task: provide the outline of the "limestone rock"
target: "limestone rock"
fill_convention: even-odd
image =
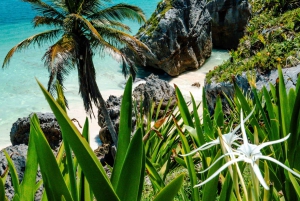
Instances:
[[[18,175],[19,181],[22,181],[23,179],[24,174],[27,155],[28,148],[27,145],[21,144],[20,145],[10,146],[6,148],[5,149],[11,157],[16,169]],[[13,200],[12,199],[14,195],[14,190],[10,173],[8,173],[8,175],[6,179],[5,188],[5,193],[9,200]],[[5,173],[6,169],[8,166],[6,158],[2,150],[0,153],[0,175],[2,175]],[[39,188],[35,196],[35,200],[41,200],[42,192],[42,188]],[[39,170],[36,179],[38,182],[41,178],[41,174]]]
[[[43,131],[52,149],[54,149],[58,147],[62,139],[60,128],[58,124],[54,115],[55,114],[49,113],[37,113],[38,118],[40,122],[41,128]],[[24,118],[19,118],[12,126],[10,134],[10,137],[12,145],[16,145],[23,144],[29,145],[28,144],[30,129],[30,118],[28,117],[22,117]]]
[[[231,49],[236,49],[239,43],[239,39],[243,37],[245,28],[248,22],[248,20],[251,15],[251,7],[247,0],[212,0],[207,4],[207,8],[212,18],[212,42],[214,48]]]
[[[136,87],[133,92],[133,97],[139,104],[141,101],[146,110],[148,110],[150,106],[151,100],[153,100],[155,104],[154,113],[155,115],[158,106],[161,100],[163,100],[162,104],[160,109],[159,118],[163,116],[164,113],[167,108],[168,102],[170,101],[169,109],[173,108],[176,104],[176,97],[174,88],[169,85],[166,81],[159,79],[159,77],[152,74],[145,78],[145,83],[140,84]],[[117,133],[119,129],[120,113],[122,96],[118,97],[111,95],[106,102],[106,106],[111,119]],[[112,141],[111,136],[106,126],[105,120],[100,110],[98,112],[98,123],[101,128],[100,133],[99,131],[99,136],[103,144],[111,144]],[[136,118],[133,112],[132,121],[132,129],[134,132],[134,127],[136,123]]]
[[[134,61],[140,66],[142,66],[161,69],[171,76],[176,76],[183,72],[200,68],[208,57],[210,57],[212,48],[211,33],[211,18],[206,6],[206,2],[198,0],[164,0],[158,5],[156,10],[146,24],[142,27],[140,29],[136,37],[137,38],[148,46],[152,53],[150,53],[145,51],[139,54],[146,56],[146,62]],[[126,49],[125,52],[133,61],[134,59]]]
[[[176,98],[175,91],[173,87],[169,85],[169,83],[163,80],[159,79],[159,77],[152,74],[151,75],[145,78],[146,82],[137,86],[134,90],[133,93],[133,97],[138,101],[143,101],[143,104],[146,110],[149,110],[151,107],[151,100],[155,103],[154,110],[154,114],[156,114],[160,101],[163,100],[162,105],[161,105],[158,117],[162,117],[164,113],[169,111],[165,111],[167,108],[169,100],[170,102],[169,110],[170,109],[176,106]]]
[[[232,98],[234,93],[234,87],[232,83],[228,82],[224,82],[218,83],[214,81],[209,84],[205,84],[206,97],[208,105],[210,112],[213,112],[218,94],[221,98],[222,104],[225,111],[228,106],[227,101],[223,93],[224,93],[230,98]],[[256,76],[256,86],[259,91],[265,86],[269,91],[271,82],[274,86],[278,77],[278,69],[272,70],[266,73],[266,72],[262,73],[258,71],[255,72]],[[297,80],[300,74],[300,65],[296,65],[298,66],[282,69],[285,82],[286,89],[288,90],[296,87]],[[237,84],[245,94],[248,94],[251,98],[251,91],[250,86],[248,82],[246,73],[245,72],[241,75],[235,76],[235,80]]]

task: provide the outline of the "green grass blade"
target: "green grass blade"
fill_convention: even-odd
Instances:
[[[147,157],[146,160],[146,166],[147,172],[150,178],[151,178],[151,182],[156,184],[156,186],[158,189],[159,190],[166,186],[165,185],[163,181],[160,176],[156,170],[153,165]]]
[[[6,201],[4,200],[6,200],[5,191],[4,182],[0,176],[0,200]]]
[[[119,180],[123,165],[125,159],[125,155],[127,151],[130,142],[130,138],[132,126],[132,77],[130,76],[125,87],[125,88],[121,104],[120,120],[119,129],[118,140],[119,142],[117,147],[117,151],[116,155],[115,162],[111,178],[111,182],[115,190],[118,185]]]
[[[215,177],[203,186],[203,189],[202,194],[203,192],[202,200],[205,201],[216,200],[218,185],[219,177]],[[209,169],[207,176],[207,178],[211,176],[214,173],[221,167],[222,161],[223,160],[219,160],[214,166]],[[214,159],[212,162],[216,161],[221,155],[221,149],[219,149],[219,150],[214,157]]]
[[[63,139],[68,141],[86,177],[89,182],[91,188],[97,200],[102,200],[109,199],[112,201],[119,200],[113,189],[111,184],[107,176],[105,171],[89,145],[79,132],[74,124],[70,120],[67,115],[60,106],[56,103],[52,97],[42,85],[38,82],[41,89],[52,110],[55,115],[58,122],[61,128],[63,135]],[[101,184],[101,188],[99,188],[99,184]],[[64,135],[66,132],[69,135]]]
[[[176,90],[176,95],[178,103],[178,107],[180,111],[181,116],[183,120],[184,124],[188,125],[192,127],[194,127],[193,123],[192,118],[188,109],[188,107],[185,101],[179,88],[176,85],[175,92]]]
[[[227,172],[225,179],[225,180],[222,186],[221,191],[219,198],[219,201],[225,201],[229,200],[229,199],[231,196],[233,189],[233,183],[229,172]]]
[[[193,106],[193,110],[195,122],[195,128],[196,130],[199,143],[198,145],[199,147],[207,142],[205,140],[204,137],[204,136],[201,126],[201,124],[197,108],[196,102],[192,94],[191,93],[192,104]],[[205,99],[204,101],[206,101]]]
[[[176,196],[180,189],[183,183],[184,178],[184,174],[182,174],[180,175],[172,181],[164,188],[160,191],[154,199],[153,201],[173,201],[175,196]]]
[[[142,169],[144,167],[143,162],[143,156],[144,152],[143,150],[142,133],[140,128],[139,128],[134,135],[129,145],[128,150],[125,156],[125,159],[123,165],[121,169],[121,173],[119,178],[118,185],[116,188],[116,192],[119,197],[122,201],[133,201],[137,200],[139,193],[139,188],[141,177],[141,172],[143,172],[146,170]]]
[[[283,76],[281,68],[279,66],[278,70],[279,82],[279,98],[280,104],[281,122],[282,132],[283,136],[281,137],[285,137],[288,133],[290,131],[288,131],[290,124],[290,109],[288,103],[288,98],[285,85]]]
[[[65,183],[56,161],[56,160],[48,143],[40,127],[38,118],[35,113],[30,120],[30,125],[32,128],[31,137],[36,145],[36,152],[38,156],[38,160],[40,167],[45,188],[48,199],[53,201],[60,200],[62,195],[64,195],[68,201],[72,201],[72,198]]]
[[[37,155],[35,151],[36,150],[34,141],[30,138],[29,137],[28,150],[27,157],[26,166],[22,183],[21,183],[20,187],[22,198],[23,201],[30,201],[34,200],[34,196],[36,191],[35,188],[36,178],[37,177],[33,176],[37,174],[38,166],[38,159]],[[32,129],[30,126],[30,131],[31,133]]]
[[[197,179],[196,172],[195,170],[193,161],[192,156],[188,155],[190,156],[185,156],[184,159],[185,162],[189,173],[191,186],[192,188],[192,197],[194,201],[198,201],[200,200],[200,196],[199,192],[197,188],[193,188],[197,183]],[[184,134],[178,124],[175,118],[173,118],[173,122],[174,121],[179,134],[180,134],[180,138],[182,142],[182,148],[181,150],[182,154],[186,154],[190,152],[190,148],[187,140]]]
[[[20,186],[17,172],[15,168],[14,164],[12,160],[8,154],[6,150],[4,150],[4,153],[6,157],[8,163],[9,169],[11,176],[12,181],[15,193],[16,194],[20,195],[21,191],[20,190]]]
[[[20,198],[18,194],[15,194],[12,200],[13,201],[20,201]]]
[[[289,148],[288,155],[289,162],[291,166],[297,169],[300,169],[300,163],[299,161],[296,153],[297,153],[299,149],[299,145],[300,121],[300,90],[296,90],[297,94],[296,95],[294,107],[292,109],[291,120],[289,128],[290,130],[291,135],[288,141]],[[300,87],[300,79],[298,79],[297,82],[297,86],[299,85]]]
[[[224,116],[223,112],[221,99],[219,95],[217,97],[215,110],[214,111],[214,121],[217,127],[221,127],[224,126]]]
[[[77,185],[75,173],[74,168],[73,160],[72,156],[72,152],[70,148],[69,144],[67,140],[63,140],[63,141],[65,148],[65,153],[67,161],[68,178],[68,183],[66,180],[66,182],[70,188],[71,193],[72,197],[75,201],[78,200]],[[68,133],[64,134],[62,135],[68,135]],[[64,132],[63,130],[62,132]]]
[[[202,98],[203,114],[203,125],[205,136],[207,136],[208,139],[204,139],[207,141],[211,141],[209,140],[214,139],[214,133],[213,124],[210,115],[206,99],[206,93],[203,87]]]
[[[141,200],[144,187],[145,173],[146,167],[146,163],[145,165],[146,161],[145,150],[143,146],[142,161],[141,174],[140,178],[139,189],[138,194],[137,201]],[[142,134],[140,135],[144,136]],[[142,133],[142,131],[140,132]]]

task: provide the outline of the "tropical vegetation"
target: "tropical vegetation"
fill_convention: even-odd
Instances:
[[[120,49],[126,46],[138,58],[142,59],[142,55],[138,55],[138,48],[148,48],[134,37],[128,34],[131,28],[122,23],[124,19],[134,20],[140,23],[145,22],[145,16],[141,9],[135,6],[122,3],[116,5],[110,6],[109,1],[91,0],[52,0],[48,1],[36,0],[22,0],[32,5],[33,9],[37,11],[37,15],[33,21],[34,27],[46,26],[49,30],[36,34],[20,42],[9,51],[4,59],[2,67],[7,66],[15,52],[25,49],[31,45],[36,45],[40,46],[48,42],[53,43],[45,53],[42,59],[50,74],[48,84],[48,91],[54,92],[56,79],[63,86],[64,81],[70,70],[77,69],[78,73],[79,91],[83,100],[84,106],[89,115],[93,115],[93,104],[102,111],[115,144],[117,143],[117,136],[105,106],[105,102],[99,90],[96,80],[96,73],[93,61],[93,57],[95,53],[104,54],[109,54],[122,63],[122,71],[125,76],[129,74],[135,75],[135,68],[134,64]]]
[[[218,82],[225,81],[231,81],[231,75],[239,75],[243,72],[255,69],[261,72],[266,72],[273,69],[277,69],[278,66],[287,67],[295,66],[300,63],[300,2],[291,0],[287,1],[268,0],[268,1],[252,1],[252,10],[253,16],[246,27],[245,34],[240,40],[238,48],[230,51],[231,58],[207,74],[206,79],[208,83],[214,80]]]

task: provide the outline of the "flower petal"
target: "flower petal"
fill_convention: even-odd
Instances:
[[[290,168],[285,165],[277,160],[273,158],[268,156],[265,156],[261,155],[263,156],[258,156],[259,159],[263,159],[271,161],[279,165],[290,172],[291,173],[298,177],[299,178],[300,178],[300,174],[298,174],[298,173],[294,171]]]
[[[257,164],[255,162],[251,164],[251,165],[256,176],[263,187],[267,190],[269,190],[269,188],[264,179]]]
[[[253,151],[259,150],[257,151],[259,151],[263,148],[270,145],[280,143],[287,140],[289,138],[290,134],[288,134],[288,135],[281,139],[267,142],[265,142],[257,146]]]
[[[217,170],[217,171],[204,181],[199,184],[195,185],[194,188],[197,187],[199,187],[205,184],[211,180],[215,177],[219,175],[220,171],[221,172],[229,166],[237,162],[242,161],[243,161],[243,158],[238,158],[233,160],[232,160],[223,165],[222,167]]]
[[[217,139],[210,142],[204,144],[198,148],[194,150],[189,153],[181,155],[179,156],[188,156],[196,153],[196,152],[205,150],[209,148],[218,144],[219,144],[219,140],[217,137]]]

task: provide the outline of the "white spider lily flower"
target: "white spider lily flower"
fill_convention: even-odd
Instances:
[[[266,142],[259,145],[252,144],[248,143],[247,135],[246,134],[244,124],[242,110],[241,113],[241,131],[242,129],[243,140],[244,144],[243,144],[236,149],[238,150],[233,150],[233,152],[226,154],[223,155],[214,162],[210,167],[203,171],[201,172],[204,172],[211,168],[218,161],[225,156],[229,154],[238,156],[238,158],[232,159],[230,160],[226,163],[207,179],[199,184],[194,186],[194,187],[198,187],[203,185],[210,181],[212,179],[217,176],[225,169],[231,165],[242,161],[250,164],[253,171],[256,176],[263,187],[267,190],[269,190],[269,188],[264,179],[259,168],[259,167],[256,162],[260,159],[268,160],[277,164],[296,176],[300,178],[300,174],[297,173],[282,163],[273,158],[266,156],[263,155],[260,150],[267,146],[283,142],[289,138],[290,134],[283,138],[278,140]]]
[[[233,131],[222,135],[224,146],[226,150],[228,153],[232,152],[232,144],[238,147],[241,146],[234,141],[241,140],[243,139],[238,135],[236,135],[236,132],[240,129],[241,125],[237,125]],[[207,150],[208,149],[216,145],[218,145],[220,144],[220,140],[218,136],[216,139],[204,144],[203,145],[187,154],[180,156],[186,156],[194,154],[199,151]],[[190,133],[194,132],[196,133],[195,129],[191,127],[187,126],[185,126]],[[250,118],[253,113],[255,109],[255,107],[251,112],[244,120],[245,121],[246,121]]]

